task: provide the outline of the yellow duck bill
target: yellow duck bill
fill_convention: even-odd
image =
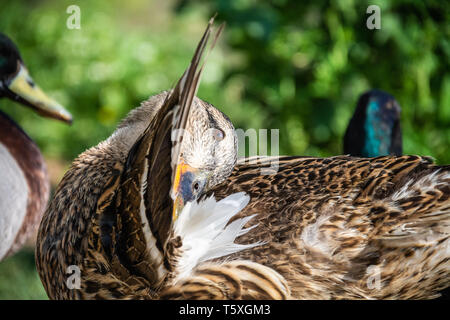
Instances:
[[[188,201],[196,200],[196,196],[202,188],[204,184],[203,179],[200,179],[200,170],[192,167],[186,164],[182,161],[181,163],[177,165],[176,170],[174,182],[172,187],[171,196],[173,200],[173,211],[172,215],[173,221],[176,221],[183,208]]]
[[[7,86],[9,93],[9,97],[13,100],[21,103],[30,107],[42,116],[56,119],[68,123],[72,123],[72,118],[71,114],[55,101],[47,96],[33,80],[25,66],[19,62],[18,71],[16,75]]]

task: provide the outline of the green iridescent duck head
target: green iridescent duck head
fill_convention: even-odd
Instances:
[[[355,112],[347,128],[344,138],[344,153],[354,156],[365,157],[374,157],[386,155],[402,155],[402,138],[400,122],[400,116],[401,110],[400,106],[393,96],[380,90],[371,90],[360,96]]]
[[[47,96],[35,83],[29,74],[25,66],[18,50],[14,43],[5,35],[0,32],[0,98],[5,97],[18,102],[31,108],[41,115],[47,117],[54,118],[66,122],[71,123],[72,117],[61,105]]]

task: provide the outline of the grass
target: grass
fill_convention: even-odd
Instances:
[[[0,263],[0,300],[44,300],[48,299],[45,291],[41,282],[35,266],[34,252],[34,248],[27,247],[10,257]]]

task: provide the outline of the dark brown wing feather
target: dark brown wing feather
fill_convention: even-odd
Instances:
[[[202,66],[199,69],[200,62],[210,36],[211,30],[215,18],[211,18],[204,34],[197,48],[190,65],[177,84],[173,92],[180,92],[176,103],[180,105],[176,112],[173,122],[173,129],[172,131],[174,136],[172,140],[172,172],[171,181],[174,182],[175,167],[179,162],[180,153],[183,135],[183,130],[186,129],[187,122],[193,100],[196,94],[206,58]],[[214,37],[210,50],[212,50],[225,25],[221,24],[219,27]]]

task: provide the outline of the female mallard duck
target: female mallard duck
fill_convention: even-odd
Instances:
[[[30,236],[35,234],[49,196],[49,183],[43,158],[37,146],[19,126],[4,113],[0,111],[0,177],[0,237],[0,260],[18,250]],[[33,81],[24,65],[17,48],[9,38],[0,33],[0,97],[5,97],[30,107],[42,115],[68,122],[72,121],[70,115],[58,104],[46,96]]]
[[[80,155],[63,178],[41,222],[36,250],[37,267],[48,296],[53,299],[231,299],[430,298],[438,296],[439,290],[449,286],[450,206],[450,168],[434,166],[428,159],[417,156],[362,158],[343,156],[329,158],[285,157],[278,159],[278,171],[272,175],[260,171],[277,160],[270,157],[241,161],[234,167],[237,151],[235,134],[231,122],[213,106],[194,97],[201,71],[196,71],[210,33],[210,24],[198,47],[191,64],[173,91],[154,96],[130,113],[110,138]]]
[[[370,90],[359,97],[355,112],[348,125],[344,138],[344,154],[360,157],[374,157],[386,155],[402,156],[402,138],[400,122],[400,114],[401,110],[400,106],[393,96],[380,90]]]

